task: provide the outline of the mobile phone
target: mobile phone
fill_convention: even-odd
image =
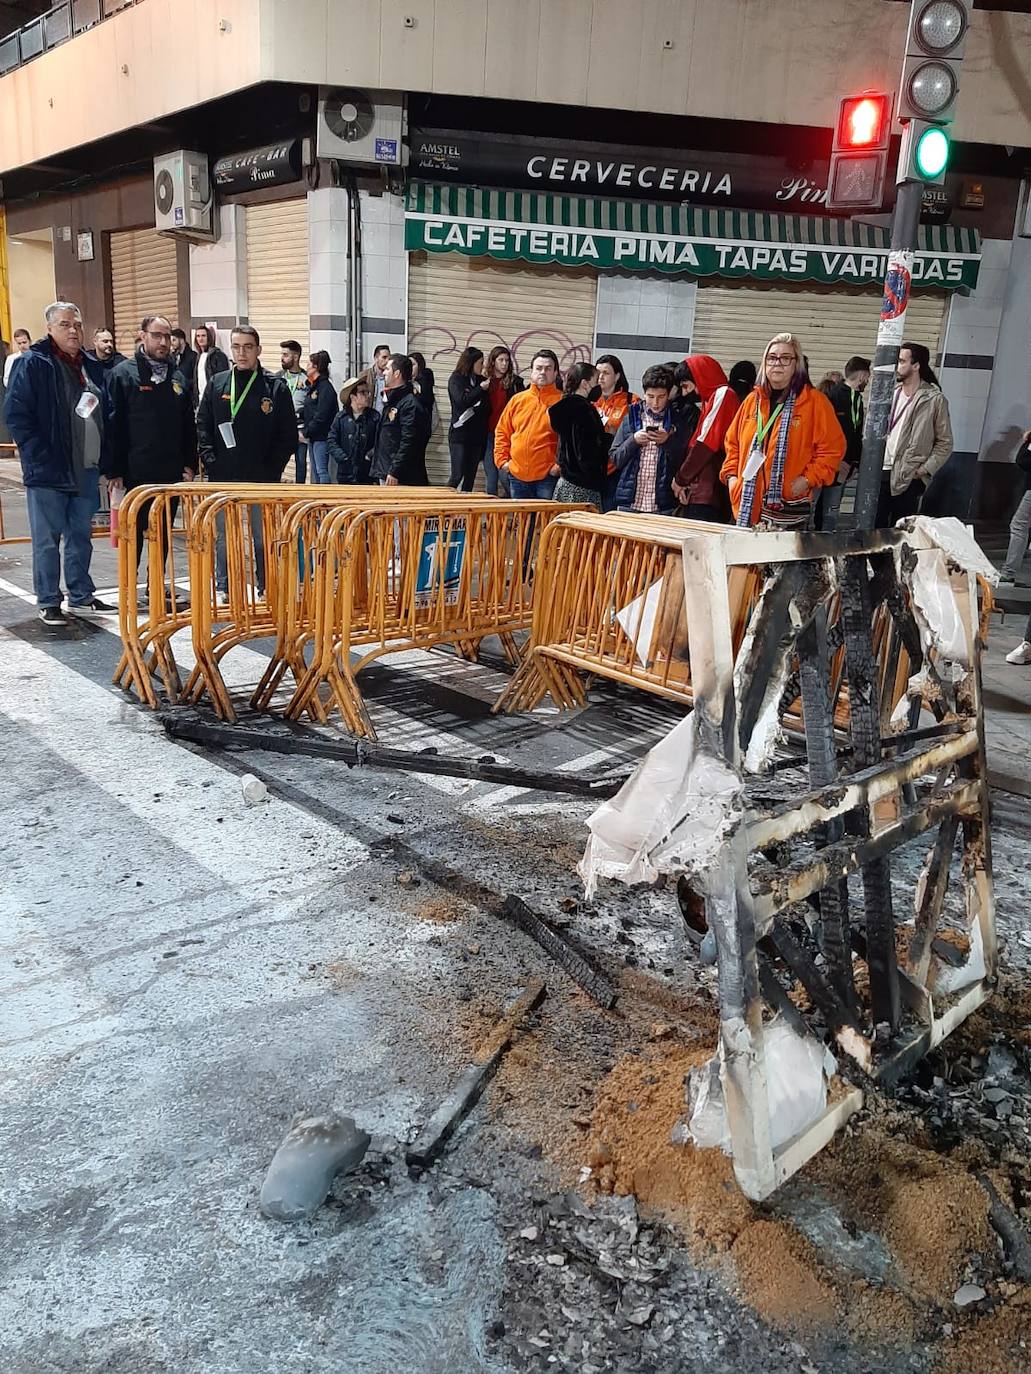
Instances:
[[[649,433],[654,432],[658,432],[661,427],[657,424],[646,424],[645,431]]]

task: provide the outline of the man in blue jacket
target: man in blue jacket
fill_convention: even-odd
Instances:
[[[102,392],[88,374],[83,348],[83,324],[78,306],[59,300],[45,309],[47,335],[30,347],[15,370],[5,399],[4,418],[19,451],[26,491],[33,555],[33,582],[41,621],[53,627],[68,626],[61,609],[61,545],[63,540],[64,573],[70,612],[89,617],[115,610],[98,599],[89,571],[92,552],[92,517],[99,506],[99,469],[104,441]]]

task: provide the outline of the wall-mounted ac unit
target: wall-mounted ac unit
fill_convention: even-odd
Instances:
[[[214,239],[211,186],[207,155],[191,150],[177,150],[154,159],[154,197],[156,230],[160,233],[207,241]]]
[[[397,92],[369,93],[351,88],[322,88],[319,95],[316,148],[318,157],[359,164],[401,166],[407,163],[408,151],[404,141],[408,129],[404,95]]]

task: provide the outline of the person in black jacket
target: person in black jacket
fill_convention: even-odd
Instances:
[[[833,532],[837,527],[838,514],[845,486],[859,465],[861,459],[865,418],[863,394],[869,381],[871,361],[854,355],[845,365],[843,380],[832,387],[828,394],[846,441],[846,451],[834,485],[822,489],[816,505],[816,526],[820,531]]]
[[[330,479],[327,442],[332,424],[339,408],[336,394],[329,377],[330,356],[326,350],[317,350],[310,355],[307,375],[308,389],[305,395],[301,416],[301,431],[308,444],[315,483],[328,484]]]
[[[365,485],[370,482],[372,458],[375,450],[380,421],[380,417],[372,405],[371,384],[363,378],[359,379],[351,391],[342,392],[342,408],[333,421],[328,438],[328,449],[331,480],[340,484]]]
[[[191,392],[195,408],[199,406],[208,382],[215,374],[229,370],[229,360],[224,352],[218,347],[216,332],[202,324],[194,330],[194,348],[196,353]]]
[[[427,365],[424,355],[420,352],[413,351],[409,355],[413,364],[413,389],[420,404],[423,408],[432,428],[432,419],[435,396],[435,374]]]
[[[196,472],[196,434],[192,404],[186,380],[171,361],[171,325],[165,317],[146,316],[141,325],[141,343],[131,360],[124,360],[109,374],[106,390],[108,451],[101,468],[113,492],[153,483],[173,483],[193,480]],[[140,563],[151,502],[141,508],[137,526],[136,566]],[[165,530],[161,531],[162,565],[166,558]],[[178,502],[172,502],[171,511],[173,520]]]
[[[197,355],[194,349],[189,346],[185,332],[180,328],[173,328],[172,333],[172,347],[171,360],[175,369],[180,372],[191,387],[196,366]]]
[[[467,492],[473,491],[477,471],[483,460],[487,441],[489,410],[489,380],[484,375],[484,353],[471,345],[463,351],[448,382],[448,391],[452,414],[448,435],[451,463],[449,487]]]
[[[582,362],[573,365],[566,374],[563,399],[550,407],[548,413],[551,426],[559,436],[557,459],[561,474],[553,495],[556,501],[593,504],[600,511],[606,479],[609,443],[604,423],[594,404],[601,396],[601,387],[597,383],[597,369],[592,363]]]
[[[412,362],[408,356],[394,353],[388,360],[384,376],[385,387],[383,408],[372,469],[372,479],[386,486],[400,485],[429,486],[425,457],[430,431],[428,420],[412,389]]]
[[[206,388],[197,415],[198,444],[201,461],[209,480],[218,485],[240,482],[249,483],[278,483],[296,447],[296,424],[292,400],[286,385],[260,366],[261,347],[258,332],[251,326],[236,326],[231,333],[232,368],[212,376]],[[260,507],[252,506],[250,514],[259,595],[264,591],[264,549]],[[219,538],[216,554],[216,584],[219,595],[225,597],[228,585],[224,537]]]
[[[105,326],[100,326],[93,332],[93,348],[85,352],[86,372],[102,391],[105,387],[108,375],[121,363],[126,361],[125,356],[116,350],[114,336],[111,330]]]

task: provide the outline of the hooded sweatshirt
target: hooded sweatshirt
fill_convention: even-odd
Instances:
[[[724,439],[737,412],[740,402],[721,365],[709,355],[693,355],[685,358],[703,405],[690,444],[676,478],[678,485],[685,490],[685,505],[721,506],[724,502],[719,475],[724,458]]]

